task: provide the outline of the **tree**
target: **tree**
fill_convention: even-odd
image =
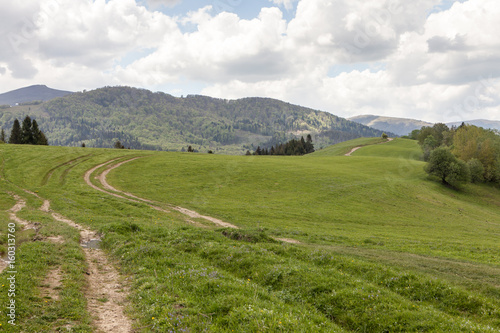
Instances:
[[[122,144],[119,140],[114,143],[114,148],[117,149],[123,149],[125,148],[123,144],[122,146]]]
[[[4,142],[6,142],[6,137],[4,129],[2,127],[0,134],[0,142],[6,143]]]
[[[483,177],[490,182],[494,182],[499,180],[500,164],[500,138],[494,131],[488,130],[471,125],[465,125],[465,124],[457,129],[453,139],[453,153],[462,160],[467,162],[474,158],[480,161],[484,168],[484,172]]]
[[[388,135],[385,133],[382,134],[382,139],[387,140],[388,139]]]
[[[87,147],[86,146],[84,142],[81,144],[82,149],[83,148]]]
[[[188,147],[188,150],[186,151],[190,152],[194,152],[194,150],[190,144]]]
[[[33,120],[32,124],[32,128],[33,144],[40,145],[48,145],[48,141],[46,137],[42,131],[40,130],[36,121],[37,120]]]
[[[308,134],[306,138],[306,143],[305,147],[306,151],[306,154],[313,153],[315,151],[312,138],[310,134]]]
[[[442,183],[445,184],[454,186],[469,181],[470,177],[470,172],[465,162],[457,159],[448,148],[444,147],[434,149],[430,155],[429,163],[425,168],[426,173],[439,177]]]
[[[430,157],[431,153],[434,149],[438,147],[438,143],[434,136],[433,135],[429,135],[424,141],[422,145],[422,148],[424,152],[424,161],[428,161]]]
[[[466,163],[469,168],[471,176],[471,181],[472,183],[476,183],[483,182],[484,180],[484,176],[485,170],[483,165],[480,160],[473,158]]]
[[[21,131],[21,127],[19,121],[16,119],[15,119],[11,132],[9,140],[10,145],[11,144],[21,144],[22,142]]]
[[[45,135],[42,131],[39,131],[38,138],[38,142],[35,144],[40,145],[48,145],[48,140]]]
[[[24,144],[35,144],[35,139],[33,133],[32,121],[30,117],[28,116],[27,115],[23,121],[21,129],[21,143]]]

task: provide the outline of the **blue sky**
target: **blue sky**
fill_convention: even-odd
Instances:
[[[25,0],[21,2],[1,2],[0,7],[0,79],[0,93],[33,84],[45,84],[53,88],[77,91],[93,89],[108,85],[125,85],[166,92],[175,96],[200,94],[229,99],[253,96],[269,97],[329,112],[344,117],[366,114],[416,118],[431,121],[455,121],[484,118],[500,120],[500,35],[500,2],[496,0],[372,0],[217,0],[205,1],[183,0]]]

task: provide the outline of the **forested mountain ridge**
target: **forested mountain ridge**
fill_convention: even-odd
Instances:
[[[259,146],[270,146],[278,142],[284,142],[293,137],[311,133],[317,148],[364,136],[372,137],[383,135],[381,131],[323,112],[267,98],[246,98],[235,100],[228,100],[196,95],[178,98],[161,92],[154,93],[148,90],[126,87],[104,87],[93,91],[76,93],[37,105],[26,105],[0,110],[0,126],[9,131],[14,118],[29,115],[36,120],[47,136],[51,145],[78,146],[84,143],[88,146],[99,147],[112,147],[114,141],[119,140],[127,147],[142,149],[180,150],[188,145],[200,151],[208,149],[229,153],[241,153]]]

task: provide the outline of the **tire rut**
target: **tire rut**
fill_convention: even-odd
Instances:
[[[88,301],[88,310],[94,320],[93,323],[98,332],[111,333],[126,333],[133,332],[131,320],[124,314],[124,304],[127,298],[128,292],[127,288],[123,284],[119,273],[108,260],[106,256],[102,250],[82,247],[87,243],[93,240],[99,240],[99,234],[80,225],[60,214],[55,212],[50,209],[50,201],[42,199],[39,195],[33,192],[25,190],[26,192],[35,196],[43,201],[43,205],[38,209],[50,214],[57,221],[65,223],[72,227],[77,229],[80,233],[80,243],[85,254],[85,259],[89,269],[87,280],[88,286],[86,292],[86,297]],[[12,194],[17,201],[16,205],[10,209],[11,217],[17,218],[16,213],[26,206],[26,201],[15,194]]]
[[[121,191],[110,185],[107,181],[107,176],[110,172],[126,163],[139,159],[140,157],[134,157],[136,158],[129,159],[110,166],[98,176],[96,178],[106,190],[103,189],[96,186],[89,181],[92,173],[99,168],[115,161],[116,159],[107,162],[90,169],[85,175],[85,180],[89,186],[102,192],[134,202],[141,202],[146,204],[152,208],[163,212],[168,213],[169,211],[154,205],[156,202],[142,198],[127,192]],[[221,227],[236,229],[240,228],[232,224],[210,216],[202,215],[192,210],[177,206],[172,206],[170,208],[188,217],[187,222],[198,226],[202,226],[190,219],[203,219]],[[292,244],[302,244],[299,241],[288,238],[273,238],[279,241]],[[116,193],[108,192],[109,191],[117,192]],[[119,193],[123,195],[115,194]]]
[[[94,185],[90,181],[91,174],[97,169],[114,161],[112,160],[91,169],[85,174],[85,182],[92,187],[102,192],[134,202],[141,202],[146,204],[152,208],[169,214],[169,211],[154,205],[156,202],[139,197],[127,192],[121,191],[115,188],[108,183],[106,178],[109,172],[121,166],[126,163],[136,160],[142,157],[136,157],[131,159],[123,161],[109,167],[98,176],[96,177],[104,188],[108,190],[107,191]],[[169,207],[170,208],[190,218],[199,218],[204,219],[216,225],[228,228],[239,229],[238,227],[232,224],[213,217],[202,215],[194,211],[184,208],[176,206]],[[108,192],[108,191],[112,191],[117,193]]]

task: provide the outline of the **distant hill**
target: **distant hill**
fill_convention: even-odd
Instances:
[[[391,132],[396,134],[400,136],[407,135],[415,129],[419,129],[424,126],[432,126],[433,123],[412,119],[389,117],[380,116],[372,115],[362,115],[359,116],[348,118],[351,121],[357,122],[365,125],[379,130]]]
[[[127,87],[106,87],[83,93],[79,92],[52,100],[36,106],[19,106],[0,111],[0,126],[9,130],[15,117],[20,118],[28,114],[36,119],[40,127],[46,134],[51,145],[79,146],[83,143],[90,147],[112,147],[115,140],[120,140],[125,147],[168,150],[180,150],[190,145],[197,150],[206,152],[208,149],[221,152],[238,154],[262,146],[269,146],[278,142],[285,142],[292,138],[303,135],[312,134],[315,146],[317,148],[361,137],[378,137],[382,135],[381,131],[323,112],[267,98],[245,98],[237,100],[228,100],[196,95],[179,98],[163,93]]]
[[[55,98],[65,96],[73,93],[69,91],[58,90],[49,88],[44,85],[34,85],[32,86],[26,87],[0,94],[0,105],[9,105],[13,106],[17,104],[38,101],[48,101]]]
[[[500,130],[500,121],[478,119],[480,120],[476,120],[464,121],[464,123],[471,125],[473,125],[487,129],[491,129]],[[447,123],[448,126],[459,126],[463,123],[461,122],[454,122],[450,123]]]
[[[435,124],[428,122],[419,120],[402,118],[378,116],[374,115],[363,115],[349,118],[349,120],[363,124],[379,130],[392,132],[400,136],[407,135],[416,129],[419,129],[424,126],[432,126]],[[488,129],[493,129],[500,130],[500,121],[488,120],[469,120],[464,123]],[[462,121],[458,122],[445,123],[450,127],[453,126],[461,126]]]

